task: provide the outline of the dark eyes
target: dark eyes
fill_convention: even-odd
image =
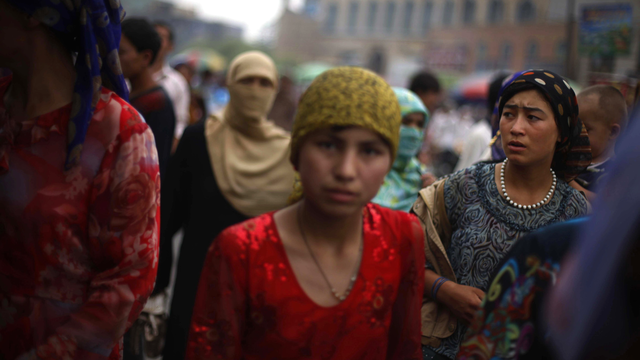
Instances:
[[[263,87],[269,88],[267,87],[272,87],[272,83],[268,80],[266,79],[261,79],[260,81],[260,85]]]
[[[365,155],[370,156],[382,155],[382,151],[374,147],[365,147],[362,151]]]
[[[380,155],[384,152],[376,146],[366,145],[360,148],[360,153],[366,156],[375,156]],[[338,149],[338,145],[335,141],[330,141],[322,140],[315,143],[321,149],[329,151],[333,151]]]
[[[253,85],[257,83],[260,87],[268,88],[272,88],[273,84],[268,79],[262,78],[258,78],[260,79],[250,77],[239,80],[239,83],[245,85],[249,85],[249,86]]]
[[[506,111],[503,112],[503,117],[507,118],[511,118],[515,117],[515,113],[514,115],[513,113]],[[535,121],[540,120],[542,119],[538,117],[533,115],[527,115],[527,118],[532,121]]]
[[[334,142],[328,141],[320,141],[318,142],[317,143],[318,147],[329,150],[334,149],[336,148],[336,144]]]

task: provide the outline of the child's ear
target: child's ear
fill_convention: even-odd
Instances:
[[[615,140],[620,135],[621,129],[620,125],[618,124],[613,124],[610,129],[609,141],[610,140]]]
[[[147,67],[150,67],[152,64],[153,66],[152,58],[153,60],[153,52],[150,50],[145,50],[141,52],[143,59],[147,64]]]

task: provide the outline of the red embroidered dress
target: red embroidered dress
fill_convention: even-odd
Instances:
[[[352,291],[345,301],[333,307],[321,307],[311,300],[302,289],[293,273],[273,219],[273,213],[263,215],[227,229],[215,240],[209,250],[201,278],[193,316],[187,354],[188,359],[421,359],[420,331],[424,265],[423,232],[417,219],[411,215],[370,204],[364,209],[364,245],[362,263]]]
[[[11,80],[5,77],[0,84],[0,359],[95,359],[120,359],[121,343],[124,332],[137,317],[152,290],[157,269],[160,184],[157,155],[151,131],[132,107],[112,92],[103,88],[94,114],[89,126],[79,166],[64,172],[67,133],[74,130],[69,127],[68,120],[74,109],[69,105],[21,124],[7,116],[2,100]]]

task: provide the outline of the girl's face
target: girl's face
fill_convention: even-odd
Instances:
[[[150,50],[139,52],[127,37],[123,33],[121,40],[119,50],[119,57],[124,77],[130,79],[137,76],[149,66],[151,65],[151,59],[153,56]]]
[[[21,57],[26,49],[24,44],[28,44],[27,38],[29,27],[26,25],[30,22],[26,19],[33,19],[17,9],[4,0],[0,0],[0,33],[0,67],[12,67]]]
[[[551,106],[543,96],[537,90],[529,90],[518,93],[505,103],[500,122],[500,128],[503,148],[509,161],[521,165],[551,164],[560,135]]]
[[[412,113],[408,114],[402,118],[402,125],[404,125],[408,127],[412,127],[420,131],[424,129],[425,123],[425,116],[423,113],[415,112],[417,113]]]
[[[319,130],[309,135],[300,148],[298,168],[304,191],[305,201],[311,203],[319,210],[328,216],[335,217],[348,216],[360,211],[377,193],[392,163],[390,148],[376,132],[360,127],[350,127],[346,128]]]

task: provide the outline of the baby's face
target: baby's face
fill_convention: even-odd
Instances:
[[[592,153],[593,160],[595,160],[604,154],[605,154],[610,145],[611,128],[607,119],[603,118],[603,113],[598,105],[599,102],[597,97],[591,96],[587,97],[578,97],[579,109],[579,116],[585,125],[589,137]]]

